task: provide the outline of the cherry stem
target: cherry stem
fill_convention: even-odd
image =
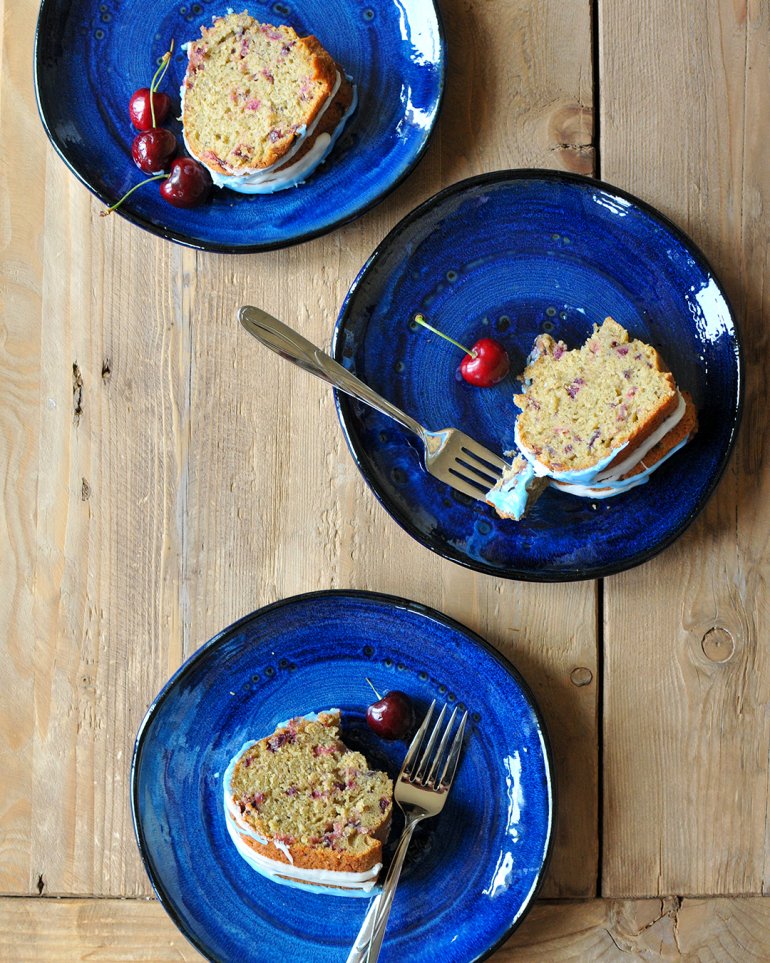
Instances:
[[[374,686],[368,678],[366,678],[367,683],[368,683],[374,692],[376,696],[378,701],[382,700],[381,699],[380,693],[376,690]]]
[[[127,191],[115,204],[100,212],[100,216],[103,217],[107,216],[120,206],[133,192],[151,181],[155,181],[161,179],[166,179],[169,175],[165,173],[160,173],[140,182]]]
[[[172,37],[168,51],[164,54],[158,67],[152,79],[150,87],[150,101],[152,124],[154,129],[156,125],[154,103],[154,94],[163,78],[168,67],[174,47],[174,41]]]
[[[434,327],[427,322],[422,314],[415,314],[414,321],[418,324],[426,328],[457,347],[472,358],[476,358],[477,353],[474,349],[469,349],[454,339]]]

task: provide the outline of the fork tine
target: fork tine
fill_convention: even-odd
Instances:
[[[462,445],[460,450],[465,454],[479,462],[486,467],[494,471],[498,475],[502,472],[507,465],[504,459],[484,449]]]
[[[460,465],[466,472],[471,474],[467,477],[473,478],[476,475],[484,483],[490,485],[495,483],[500,478],[499,474],[495,474],[492,470],[475,466],[461,458],[457,457],[455,461],[455,465]]]
[[[411,765],[419,749],[423,737],[426,731],[436,704],[436,700],[434,698],[419,728],[411,742],[402,766],[400,775],[409,775]]]
[[[463,715],[459,727],[455,736],[443,770],[437,785],[448,790],[452,784],[457,766],[462,745],[462,740],[468,714],[467,709]]]
[[[443,757],[453,726],[458,710],[456,705],[445,729],[440,743],[435,755],[430,769],[425,782],[429,786],[432,782],[440,761]],[[437,783],[436,788],[439,788]]]
[[[446,705],[444,705],[433,727],[427,743],[421,754],[420,759],[415,772],[412,778],[412,782],[421,782],[424,778],[425,772],[430,761],[432,751],[442,725],[446,712]]]
[[[474,499],[483,499],[483,495],[486,494],[491,486],[484,485],[479,481],[472,481],[453,468],[450,468],[446,471],[452,476],[451,480],[445,479],[446,483],[465,494]]]

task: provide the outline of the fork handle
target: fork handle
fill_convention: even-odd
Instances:
[[[417,824],[424,816],[418,815],[407,821],[395,852],[381,892],[372,902],[346,963],[376,963],[382,944],[395,893],[408,847]]]
[[[319,348],[282,322],[258,308],[251,306],[242,306],[239,311],[239,322],[255,339],[282,357],[360,401],[373,407],[419,436],[424,437],[424,430],[420,424],[389,401],[381,396]]]

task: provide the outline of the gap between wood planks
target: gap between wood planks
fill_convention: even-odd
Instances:
[[[596,896],[601,899],[603,889],[602,880],[604,849],[603,827],[604,797],[604,579],[598,579],[596,597],[596,638],[597,654],[596,658],[597,670],[596,694],[597,704],[597,851]],[[600,111],[601,103],[599,0],[590,1],[593,128],[592,132],[593,152],[593,176],[597,179],[601,179],[601,142]]]

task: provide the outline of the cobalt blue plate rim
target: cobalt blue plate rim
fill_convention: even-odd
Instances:
[[[544,718],[530,686],[508,659],[485,639],[466,626],[432,607],[397,596],[367,590],[349,589],[328,589],[298,594],[267,604],[239,619],[216,634],[191,655],[173,674],[150,704],[137,731],[130,770],[130,798],[132,822],[140,857],[158,901],[182,934],[207,959],[215,960],[203,942],[189,929],[154,869],[150,850],[144,835],[139,797],[139,771],[145,736],[162,705],[200,662],[206,659],[211,651],[254,621],[279,609],[315,600],[340,599],[362,600],[410,612],[440,624],[463,637],[472,645],[479,647],[495,660],[519,688],[536,722],[541,738],[546,779],[549,790],[548,804],[550,809],[546,844],[538,876],[517,916],[493,944],[468,963],[479,963],[490,956],[505,943],[524,920],[541,890],[551,860],[556,833],[557,791],[553,754]]]
[[[523,180],[544,180],[592,187],[617,197],[635,206],[670,232],[686,247],[696,263],[717,281],[734,329],[737,389],[734,408],[729,412],[733,419],[729,440],[703,494],[683,520],[656,544],[622,561],[570,568],[546,573],[520,568],[505,571],[469,557],[418,531],[410,515],[391,502],[377,484],[370,467],[366,448],[351,428],[355,420],[350,397],[334,388],[334,395],[338,418],[349,451],[364,480],[382,506],[401,528],[427,549],[455,563],[483,574],[515,580],[548,583],[604,578],[631,569],[652,559],[678,539],[702,511],[722,477],[733,452],[742,416],[745,388],[743,348],[736,316],[729,298],[703,251],[682,229],[653,206],[630,193],[598,178],[541,168],[515,168],[487,172],[457,182],[440,191],[417,206],[396,224],[377,246],[359,271],[343,301],[332,335],[332,356],[343,365],[343,333],[357,289],[382,256],[396,244],[403,233],[445,200],[478,186]]]
[[[235,245],[201,241],[185,233],[171,230],[151,222],[124,207],[118,208],[114,213],[151,234],[192,249],[222,254],[251,254],[282,249],[301,244],[323,236],[357,219],[377,206],[413,173],[429,147],[442,107],[446,83],[446,35],[440,9],[435,0],[430,0],[435,14],[441,66],[433,120],[415,154],[399,175],[387,184],[379,194],[350,213],[330,221],[318,229],[298,234],[290,239],[253,244]],[[33,70],[34,91],[38,113],[46,135],[57,154],[77,180],[105,205],[110,206],[115,201],[89,181],[69,155],[66,146],[56,135],[49,121],[44,104],[42,68],[40,54],[41,39],[45,32],[51,0],[41,0],[34,37]]]

